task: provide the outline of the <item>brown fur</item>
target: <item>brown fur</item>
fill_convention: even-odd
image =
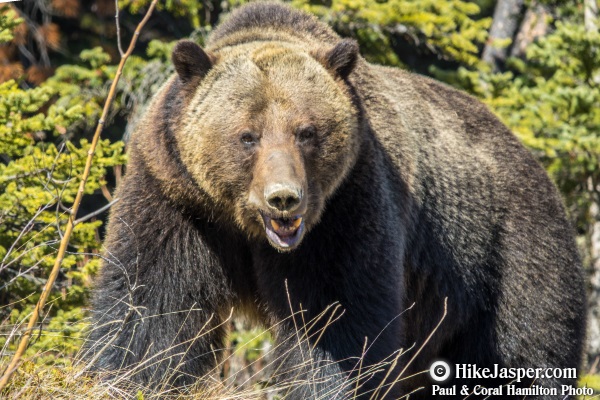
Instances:
[[[241,8],[213,32],[206,51],[186,41],[178,44],[173,57],[177,72],[156,96],[143,123],[131,138],[129,171],[117,194],[122,199],[112,211],[107,244],[109,259],[104,266],[95,303],[99,322],[125,318],[128,308],[114,299],[129,298],[147,316],[200,306],[184,318],[169,314],[158,318],[132,318],[121,331],[107,323],[91,336],[97,343],[119,331],[119,339],[98,361],[99,368],[131,367],[175,343],[190,346],[184,354],[166,350],[168,360],[153,365],[135,378],[150,384],[174,369],[171,384],[184,385],[213,368],[211,350],[223,345],[223,331],[218,324],[232,306],[250,311],[260,323],[276,325],[281,379],[309,380],[311,385],[296,384],[288,393],[289,398],[345,398],[352,392],[357,363],[366,337],[370,348],[363,356],[365,365],[381,362],[400,348],[419,347],[440,320],[444,299],[448,300],[448,317],[405,374],[426,370],[433,360],[514,367],[578,367],[585,323],[584,296],[580,262],[558,193],[544,172],[512,134],[477,100],[439,83],[400,70],[371,65],[357,55],[355,43],[341,39],[314,18],[274,3],[258,3]],[[304,318],[309,320],[337,301],[346,313],[309,347],[283,342],[295,329],[288,318],[291,309],[305,309]],[[295,245],[285,249],[267,239],[265,214],[285,220],[301,214],[306,230]],[[422,374],[394,386],[387,395],[392,399],[430,382]],[[288,194],[294,209],[277,209],[268,201],[271,186]],[[359,395],[367,399],[382,381],[384,372],[363,380]],[[535,382],[549,388],[575,383],[568,379],[541,379]],[[206,322],[215,331],[188,344]],[[427,388],[410,397],[427,398]],[[462,380],[455,384],[493,383]],[[308,354],[312,362],[298,368]],[[400,368],[413,354],[400,358]]]

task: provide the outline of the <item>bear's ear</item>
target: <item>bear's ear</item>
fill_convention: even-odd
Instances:
[[[179,77],[183,83],[187,83],[195,79],[204,77],[206,75],[213,65],[214,57],[205,51],[197,44],[190,40],[182,40],[177,43],[172,53],[172,61]]]
[[[347,78],[353,70],[356,65],[359,53],[359,47],[356,41],[349,39],[343,39],[332,48],[326,51],[320,51],[314,55],[316,59],[322,63],[325,67],[343,79]]]

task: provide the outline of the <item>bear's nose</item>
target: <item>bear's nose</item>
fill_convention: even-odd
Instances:
[[[279,211],[285,211],[289,212],[295,210],[301,202],[302,196],[301,190],[295,186],[283,184],[271,184],[265,190],[265,198],[269,206]]]

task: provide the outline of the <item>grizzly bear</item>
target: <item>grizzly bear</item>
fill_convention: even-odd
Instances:
[[[112,371],[150,388],[162,385],[180,389],[213,374],[222,358],[229,316],[238,314],[271,329],[276,343],[272,357],[273,383],[288,399],[367,398],[429,398],[434,384],[443,387],[505,384],[511,382],[454,374],[441,384],[425,373],[436,360],[485,368],[577,368],[580,361],[585,328],[585,298],[580,259],[559,195],[544,171],[507,128],[475,98],[428,78],[364,61],[354,40],[342,39],[316,18],[277,3],[255,3],[239,8],[212,33],[205,49],[190,41],[179,41],[171,55],[176,72],[155,96],[129,144],[129,164],[109,220],[104,264],[98,279],[93,304],[95,322],[87,354],[97,370]],[[553,388],[575,384],[575,377],[543,375],[518,383]]]

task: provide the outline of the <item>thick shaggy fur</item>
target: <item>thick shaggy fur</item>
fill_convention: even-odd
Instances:
[[[212,33],[206,53],[190,44],[182,44],[173,56],[178,72],[156,96],[143,122],[130,140],[128,173],[118,190],[119,203],[112,210],[106,244],[106,260],[97,284],[93,307],[96,320],[89,354],[103,350],[96,359],[98,369],[139,368],[133,379],[152,386],[166,377],[175,386],[190,384],[212,371],[224,345],[225,328],[222,324],[233,308],[272,328],[278,342],[275,368],[279,380],[297,380],[287,394],[291,399],[344,398],[353,394],[360,356],[363,369],[410,348],[386,382],[392,382],[439,322],[447,298],[447,317],[402,377],[427,369],[433,360],[506,367],[578,367],[585,327],[584,292],[580,262],[559,195],[545,173],[511,133],[478,100],[442,84],[400,70],[372,65],[352,54],[354,48],[314,18],[279,4],[257,3],[240,8]],[[260,153],[279,145],[297,117],[306,115],[325,133],[300,150],[294,144],[286,147],[303,173],[307,194],[306,233],[296,249],[281,252],[268,242],[257,213],[247,200],[258,175],[269,180]],[[336,301],[345,314],[303,345],[291,339],[300,320],[309,321]],[[427,398],[431,382],[421,374],[379,391],[379,397],[396,398],[425,384],[412,398]],[[247,124],[263,134],[256,150],[241,148],[236,129]],[[364,376],[357,394],[366,399],[382,382],[386,371]],[[573,379],[538,379],[535,383],[549,388],[574,383]],[[329,318],[325,315],[312,327],[315,332]],[[290,310],[305,312],[290,319]]]

